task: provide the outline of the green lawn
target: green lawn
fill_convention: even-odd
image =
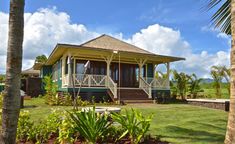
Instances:
[[[224,135],[225,135],[227,118],[227,113],[221,110],[217,110],[205,108],[183,104],[131,104],[126,106],[122,106],[123,109],[129,108],[133,108],[138,109],[144,113],[145,115],[153,113],[154,115],[150,129],[150,133],[161,137],[161,139],[172,143],[181,144],[219,144],[223,143]],[[37,123],[40,119],[44,119],[50,113],[51,109],[59,108],[62,110],[68,110],[73,108],[71,107],[67,107],[49,106],[44,103],[43,99],[35,98],[37,99],[27,100],[25,102],[25,106],[28,107],[22,110],[28,110],[31,114],[33,120]]]
[[[201,87],[204,91],[202,94],[204,98],[218,98],[220,97],[216,96],[216,92],[214,88],[213,89],[213,84],[211,83],[203,83],[205,84],[201,84]],[[229,94],[227,89],[227,85],[228,84],[224,83],[221,85],[221,98],[225,99],[229,99]]]

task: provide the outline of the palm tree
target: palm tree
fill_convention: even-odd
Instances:
[[[203,79],[201,78],[197,78],[196,74],[191,74],[193,75],[189,76],[189,91],[192,97],[192,98],[196,98],[199,91],[200,92],[201,91],[200,84]]]
[[[235,126],[234,128],[235,122],[235,82],[234,84],[235,78],[235,31],[235,0],[224,0],[226,1],[218,0],[209,0],[208,7],[208,9],[217,8],[219,4],[219,8],[212,17],[212,22],[215,26],[215,27],[220,29],[223,32],[227,34],[232,36],[232,40],[231,55],[231,70],[230,89],[231,87],[230,94],[230,107],[228,120],[226,136],[225,141],[226,144],[234,144],[235,142]]]
[[[213,79],[213,87],[215,88],[216,92],[216,97],[221,98],[221,87],[222,77],[223,79],[221,71],[219,67],[213,66],[211,69],[211,75]]]
[[[187,92],[187,86],[189,78],[189,76],[184,73],[183,72],[179,73],[175,70],[172,71],[173,74],[173,78],[171,86],[172,84],[173,86],[173,90],[174,88],[176,92],[179,93],[180,96],[182,100],[185,100],[186,90]]]
[[[231,73],[230,69],[225,66],[222,66],[222,72],[223,76],[227,83],[227,89],[230,96],[230,79]]]
[[[9,24],[8,43],[7,56],[6,77],[4,97],[3,101],[2,114],[2,132],[1,143],[6,144],[14,144],[16,139],[16,133],[19,114],[20,108],[20,80],[22,64],[22,47],[23,39],[24,17],[24,0],[10,0]]]

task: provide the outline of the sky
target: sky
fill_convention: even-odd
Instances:
[[[210,67],[214,65],[224,65],[229,66],[230,37],[213,28],[210,24],[210,18],[213,11],[207,12],[205,8],[207,0],[150,0],[146,1],[140,0],[118,0],[114,1],[106,0],[70,0],[69,2],[65,0],[42,0],[38,1],[26,0],[25,5],[25,25],[23,49],[24,49],[23,64],[23,70],[32,67],[35,57],[42,54],[49,55],[57,43],[79,44],[105,33],[112,36],[140,47],[157,54],[184,57],[185,61],[171,63],[171,68],[183,72],[190,74],[194,73],[201,77],[210,77]],[[9,0],[2,0],[0,3],[0,34],[0,73],[5,73],[7,43]]]

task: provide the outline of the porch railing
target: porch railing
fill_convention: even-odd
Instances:
[[[110,76],[108,76],[107,79],[107,86],[112,93],[115,99],[116,97],[117,99],[117,83],[114,82]]]
[[[150,84],[153,89],[169,89],[170,88],[169,84],[169,80],[165,78],[158,78],[144,77],[144,80],[149,84]]]
[[[146,94],[147,94],[149,98],[152,98],[152,89],[150,84],[145,80],[144,79],[143,77],[140,77],[139,83],[139,87],[144,90]]]
[[[83,87],[104,87],[108,88],[111,92],[113,94],[114,98],[117,98],[117,84],[113,81],[111,77],[106,75],[96,75],[84,74],[86,75],[80,74],[73,74],[74,81],[74,85],[77,87],[81,85]],[[68,75],[65,75],[63,79],[63,85],[69,85],[69,79]]]
[[[80,85],[90,87],[96,87],[94,86],[102,87],[106,87],[106,77],[108,76],[104,75],[92,75],[84,74],[86,75],[80,74],[75,74],[73,75],[74,77],[74,82],[75,86]]]
[[[65,76],[64,74],[64,78],[63,76],[62,81],[63,85],[66,85],[64,86],[68,85],[69,81],[69,78],[67,73]]]

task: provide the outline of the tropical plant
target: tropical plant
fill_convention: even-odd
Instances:
[[[214,89],[215,87],[216,93],[216,97],[221,98],[221,88],[222,78],[223,80],[221,69],[218,67],[213,66],[211,69],[211,75],[213,79],[213,84],[212,82]]]
[[[74,129],[74,124],[73,124],[71,119],[68,115],[67,112],[64,116],[62,121],[59,127],[59,134],[58,139],[57,137],[59,143],[63,144],[72,143],[76,140],[76,137],[78,137],[78,133],[80,132],[76,132],[75,127]]]
[[[225,1],[219,0],[209,0],[208,7],[209,10],[216,8],[217,9],[213,16],[212,17],[212,23],[216,26],[214,27],[218,28],[223,32],[227,34],[232,36],[231,59],[231,74],[230,85],[231,83],[230,104],[229,117],[228,119],[226,136],[225,141],[226,144],[230,144],[235,143],[235,126],[234,128],[235,122],[235,82],[234,84],[235,77],[235,73],[234,75],[235,69],[235,52],[234,54],[235,48],[235,43],[234,45],[235,37],[235,12],[234,14],[235,8],[235,0],[223,0]]]
[[[44,85],[45,91],[46,91],[45,96],[46,103],[50,105],[55,105],[53,104],[58,103],[56,100],[57,95],[58,97],[57,92],[58,85],[57,87],[56,83],[53,82],[51,74],[50,76],[45,76],[42,81]]]
[[[223,76],[226,81],[227,85],[227,89],[230,96],[230,79],[231,73],[230,69],[225,66],[222,66],[222,72]]]
[[[0,141],[4,144],[11,144],[15,143],[16,139],[17,127],[18,120],[20,109],[20,83],[22,64],[22,55],[23,51],[22,46],[23,42],[24,24],[24,7],[25,1],[23,0],[10,0],[9,20],[8,41],[7,55],[6,74],[5,91],[3,103],[2,114],[2,131],[1,136],[2,134]]]
[[[46,91],[46,93],[52,95],[56,95],[57,90],[58,86],[53,82],[51,74],[50,76],[48,75],[49,76],[44,76],[43,80],[41,81],[44,83],[44,87]]]
[[[59,128],[60,124],[61,126],[63,115],[60,111],[61,110],[55,109],[53,109],[51,113],[52,114],[49,114],[45,122],[46,125],[48,130],[49,130],[51,134],[58,134]]]
[[[91,143],[95,143],[99,141],[102,141],[102,137],[107,133],[109,128],[111,124],[108,120],[108,115],[105,113],[102,114],[98,113],[95,112],[95,107],[92,108],[94,109],[90,109],[86,111],[80,111],[78,112],[76,111],[72,113],[70,112],[68,112],[74,124],[74,129],[78,131],[82,137],[84,137],[87,141]]]
[[[192,97],[192,98],[196,98],[198,94],[198,92],[201,92],[202,90],[200,86],[200,84],[203,79],[201,78],[197,78],[196,74],[193,74],[189,76],[189,92]]]
[[[179,73],[175,70],[173,70],[172,73],[173,73],[173,77],[171,85],[173,86],[173,90],[178,94],[179,94],[182,100],[186,99],[185,98],[186,93],[187,91],[187,87],[189,79],[189,76],[187,74],[183,73],[184,72]]]
[[[132,143],[136,144],[140,142],[145,135],[149,129],[151,120],[152,120],[152,115],[148,116],[147,117],[142,115],[142,113],[133,109],[129,110],[131,111],[125,110],[125,115],[117,113],[112,113],[112,117],[113,121],[117,122],[121,125],[124,130],[124,131],[120,137],[118,138],[120,139],[126,136],[128,136]]]
[[[27,141],[28,139],[28,134],[31,130],[32,132],[33,123],[30,119],[30,116],[28,111],[24,111],[20,112],[20,114],[18,122],[17,135],[17,139],[23,142]]]

